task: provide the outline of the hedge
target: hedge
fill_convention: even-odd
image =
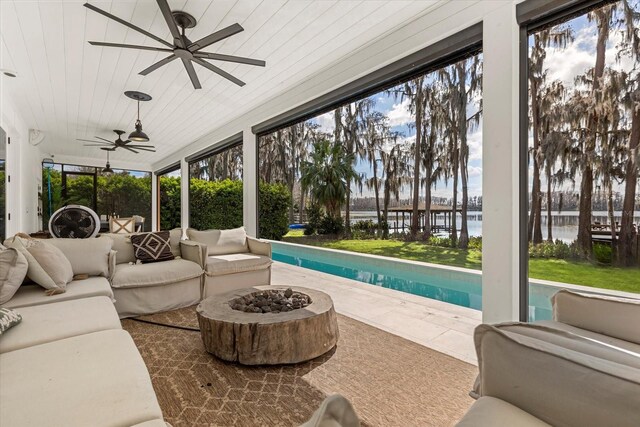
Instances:
[[[190,182],[190,226],[199,230],[236,228],[243,225],[243,182],[238,180],[210,181],[193,178]],[[261,183],[259,187],[259,234],[261,238],[280,240],[288,231],[288,211],[291,201],[291,194],[284,185]]]

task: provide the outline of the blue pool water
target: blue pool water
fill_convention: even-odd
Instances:
[[[274,242],[272,246],[272,256],[274,260],[289,264],[403,292],[478,310],[482,310],[482,288],[481,273],[469,270],[448,268],[423,264],[407,263],[391,259],[372,258],[352,253],[330,251],[304,246],[283,244]],[[530,320],[551,319],[550,297],[558,288],[530,283]]]

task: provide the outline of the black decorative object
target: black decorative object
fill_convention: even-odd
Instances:
[[[143,132],[142,128],[142,124],[140,118],[140,101],[149,101],[152,99],[150,95],[141,92],[135,91],[126,91],[125,94],[128,97],[137,101],[137,119],[135,123],[135,129],[129,136],[129,140],[137,142],[148,142],[149,138],[146,133]]]
[[[91,45],[156,51],[170,53],[167,57],[152,65],[138,74],[146,75],[176,59],[180,59],[190,78],[195,89],[201,89],[201,84],[193,66],[194,62],[227,79],[240,86],[245,86],[244,82],[210,63],[206,60],[224,61],[264,67],[266,65],[265,61],[242,57],[205,52],[200,51],[213,44],[243,31],[243,27],[237,23],[215,32],[194,42],[190,41],[185,34],[185,29],[194,27],[197,22],[194,17],[184,11],[171,11],[166,0],[156,0],[173,38],[171,43],[130,23],[88,3],[83,4],[89,9],[113,20],[151,38],[165,46],[164,48],[136,45],[89,41]]]
[[[97,136],[94,138],[101,140],[99,141],[83,139],[78,139],[78,141],[88,142],[83,146],[92,147],[98,147],[105,151],[114,151],[118,148],[123,148],[136,154],[140,151],[144,151],[155,152],[156,150],[153,146],[145,144],[144,145],[132,144],[130,139],[123,141],[121,137],[126,131],[116,129],[112,131],[118,135],[117,139],[113,141]]]

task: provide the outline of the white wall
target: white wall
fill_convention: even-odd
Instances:
[[[7,212],[11,218],[7,223],[6,235],[10,236],[18,232],[28,233],[40,230],[41,218],[37,213],[38,203],[38,194],[42,183],[41,160],[41,154],[38,148],[29,144],[29,127],[16,112],[10,99],[5,93],[1,93],[0,116],[0,125],[12,142],[7,147],[7,176],[11,176],[11,181],[7,183]]]

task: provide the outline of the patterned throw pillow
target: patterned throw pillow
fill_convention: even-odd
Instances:
[[[135,257],[143,263],[148,263],[173,260],[175,257],[171,251],[170,238],[170,231],[161,231],[159,232],[154,232],[135,234],[130,236],[134,249]]]
[[[0,308],[0,336],[6,331],[12,327],[20,323],[22,319],[21,315],[15,311],[10,309],[4,308]]]

